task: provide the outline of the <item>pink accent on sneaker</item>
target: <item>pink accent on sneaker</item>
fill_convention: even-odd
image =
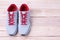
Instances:
[[[27,12],[24,12],[24,14],[21,12],[22,19],[21,20],[21,24],[24,25],[28,25],[26,24],[27,18],[26,20],[27,16]],[[26,4],[22,4],[20,8],[20,12],[21,11],[29,11],[29,9],[27,5]]]
[[[10,36],[12,36],[16,35],[18,26],[17,25],[17,20],[18,10],[16,5],[14,4],[12,4],[8,7],[7,12],[7,18],[6,16],[7,20],[6,22],[7,22],[6,26],[7,32]]]
[[[27,18],[26,20],[27,16],[27,12],[23,14],[21,11],[22,20],[21,18],[21,24],[24,25],[28,25],[26,24]]]
[[[8,13],[9,19],[8,21],[10,22],[8,22],[10,26],[11,25],[14,25],[14,12],[12,13],[8,12],[10,13]]]
[[[27,5],[26,4],[22,4],[19,10],[22,11],[29,11],[29,9]]]
[[[22,4],[19,10],[19,24],[18,29],[19,33],[23,36],[28,35],[30,31],[30,11],[28,6],[26,5],[28,4]]]
[[[17,8],[15,4],[12,4],[12,6],[11,4],[7,10],[9,12],[18,10],[17,9]]]
[[[15,4],[12,4],[12,6],[11,4],[7,10],[8,12],[9,21],[8,19],[9,23],[8,21],[9,25],[14,25],[14,12],[15,10],[16,12],[17,8]],[[13,13],[10,13],[11,12]]]

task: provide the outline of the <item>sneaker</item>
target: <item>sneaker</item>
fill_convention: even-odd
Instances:
[[[8,12],[7,15],[7,26],[6,26],[8,34],[11,36],[14,36],[17,32],[17,16],[18,10],[16,5],[14,4],[12,4],[8,7],[7,12]]]
[[[26,4],[22,4],[19,10],[19,24],[18,28],[19,32],[22,36],[24,36],[28,34],[30,30],[30,12],[28,6]]]

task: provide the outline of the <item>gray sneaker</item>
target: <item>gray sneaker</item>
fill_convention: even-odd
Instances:
[[[7,24],[6,28],[8,33],[10,36],[14,36],[17,32],[17,16],[18,10],[16,5],[14,4],[12,4],[8,7],[7,12],[8,12],[7,15]]]
[[[28,6],[26,4],[22,4],[19,10],[19,24],[18,29],[19,33],[23,36],[27,35],[30,31],[30,12]]]

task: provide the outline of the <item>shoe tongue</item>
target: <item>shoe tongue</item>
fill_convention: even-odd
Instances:
[[[13,12],[10,12],[10,14],[13,14]]]

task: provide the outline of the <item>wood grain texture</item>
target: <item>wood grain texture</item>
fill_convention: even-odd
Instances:
[[[60,26],[59,28],[60,24],[60,16],[54,17],[46,17],[43,16],[39,17],[31,17],[31,31],[29,35],[30,36],[58,36],[56,37],[60,36]],[[7,19],[2,19],[1,17],[1,21],[0,24],[1,22],[0,26],[1,30],[0,28],[0,36],[8,36],[7,32],[6,31],[6,20]],[[16,36],[21,36],[19,34]],[[4,20],[5,20],[4,22],[3,20]],[[3,25],[3,23],[4,23],[4,24]],[[2,27],[1,28],[1,26],[2,26]],[[4,35],[1,35],[2,34]]]
[[[12,0],[14,1],[10,0],[0,0],[0,40],[60,40],[60,0]],[[6,18],[7,14],[6,16],[8,6],[13,3],[16,4],[19,10],[19,6],[20,7],[22,3],[26,3],[29,7],[31,12],[30,18],[31,16],[31,30],[29,35],[24,37],[22,37],[19,33],[19,31],[17,35],[12,37],[8,35],[7,31],[6,30]]]
[[[0,40],[60,40],[60,37],[1,37]]]

